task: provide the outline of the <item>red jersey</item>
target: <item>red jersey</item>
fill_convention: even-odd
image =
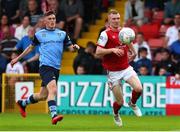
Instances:
[[[128,49],[127,45],[122,44],[119,40],[118,35],[120,30],[114,31],[110,28],[107,28],[106,30],[102,32],[98,40],[98,46],[99,46],[106,49],[113,48],[117,48],[117,47],[124,50],[124,54],[121,56],[120,57],[113,53],[105,55],[103,58],[103,59],[102,63],[104,68],[110,71],[118,71],[126,69],[129,65],[128,60],[128,56],[127,51],[128,53]]]

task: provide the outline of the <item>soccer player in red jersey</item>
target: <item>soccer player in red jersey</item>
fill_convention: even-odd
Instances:
[[[98,45],[96,50],[96,54],[100,57],[102,57],[102,61],[103,67],[107,70],[107,74],[109,87],[112,91],[115,98],[115,103],[114,101],[113,106],[114,120],[116,125],[121,126],[122,126],[122,121],[120,117],[118,112],[122,106],[123,104],[123,94],[121,84],[121,80],[125,80],[133,89],[132,93],[132,97],[129,103],[128,104],[132,109],[134,112],[136,116],[142,116],[141,110],[139,108],[136,104],[136,102],[141,95],[142,91],[142,86],[140,81],[136,73],[133,69],[129,64],[129,61],[131,61],[135,58],[136,54],[136,53],[133,47],[132,43],[127,45],[120,42],[118,38],[119,31],[121,30],[120,25],[120,15],[117,11],[113,9],[109,11],[108,16],[109,27],[104,31],[101,34],[99,38],[97,43]]]

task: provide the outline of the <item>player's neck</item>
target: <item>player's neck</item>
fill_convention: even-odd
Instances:
[[[116,30],[117,32],[119,28],[114,27],[110,26],[109,27],[111,30],[116,32]]]
[[[47,30],[55,30],[55,27],[51,28],[50,27],[46,27]]]

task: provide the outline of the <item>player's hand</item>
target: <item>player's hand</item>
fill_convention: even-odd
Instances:
[[[18,62],[18,58],[16,58],[12,60],[11,61],[10,63],[13,68],[14,64]]]
[[[116,48],[112,48],[112,52],[118,56],[120,56],[124,55],[124,50],[122,49]]]
[[[73,47],[75,51],[79,50],[81,48],[76,44],[74,44]]]

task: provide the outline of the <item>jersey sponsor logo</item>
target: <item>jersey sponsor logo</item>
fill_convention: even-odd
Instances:
[[[56,40],[58,41],[50,40],[49,41],[45,41],[44,44],[51,43],[61,43],[61,41]]]

